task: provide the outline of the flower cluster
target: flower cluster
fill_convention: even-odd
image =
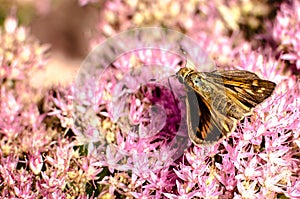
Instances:
[[[300,1],[292,1],[289,3],[283,3],[280,8],[280,11],[278,11],[276,19],[273,30],[273,37],[278,44],[278,49],[282,52],[281,59],[289,61],[292,69],[295,68],[299,71],[300,69],[300,61],[299,63],[300,55],[300,25],[299,27],[300,21],[300,11],[299,13],[300,5]]]
[[[159,71],[165,70],[161,65],[167,66],[171,69],[176,66],[175,56],[161,55],[157,52],[152,52],[148,50],[142,50],[126,54],[105,70],[95,88],[89,79],[83,86],[83,91],[80,92],[79,99],[75,99],[78,112],[76,112],[77,124],[75,132],[78,136],[78,143],[84,144],[88,144],[88,153],[97,157],[98,161],[97,165],[107,167],[106,176],[98,183],[104,187],[100,195],[106,196],[123,195],[130,197],[133,195],[139,196],[142,192],[152,193],[145,187],[152,188],[158,198],[168,186],[170,190],[171,184],[167,178],[169,172],[169,168],[173,163],[174,159],[178,158],[183,152],[188,140],[186,135],[177,135],[182,115],[181,110],[183,103],[179,103],[177,98],[174,94],[176,91],[176,85],[171,92],[168,82]],[[136,176],[136,179],[132,179],[128,174],[128,170]],[[89,90],[94,89],[94,96],[88,96]],[[157,180],[160,182],[159,186],[155,184]],[[169,80],[170,85],[174,79]],[[93,112],[97,112],[96,118]],[[160,64],[158,67],[153,63]],[[153,171],[151,175],[147,172]],[[148,182],[150,175],[152,179]],[[93,125],[95,120],[97,125]],[[84,125],[81,121],[86,121]],[[156,172],[163,173],[165,176]]]
[[[15,81],[20,81],[21,79],[23,83],[29,80],[30,75],[36,70],[42,67],[46,64],[45,56],[43,56],[50,46],[46,45],[40,45],[38,41],[33,37],[29,34],[29,30],[24,26],[18,27],[18,22],[14,17],[10,17],[5,20],[3,30],[0,31],[0,38],[1,36],[0,45],[1,46],[0,53],[0,62],[1,66],[0,71],[1,85],[15,86]]]
[[[64,198],[76,195],[82,198],[87,198],[86,194],[87,190],[96,190],[92,182],[100,178],[96,175],[101,172],[102,168],[96,165],[94,157],[82,156],[79,148],[75,150],[73,141],[65,134],[64,130],[73,127],[72,116],[70,112],[70,106],[72,98],[68,98],[68,89],[57,87],[45,93],[30,86],[29,80],[32,74],[35,70],[44,66],[46,59],[45,51],[48,45],[39,45],[37,40],[28,34],[28,30],[24,27],[18,27],[16,18],[8,18],[4,24],[4,28],[1,32],[0,37],[0,56],[1,60],[0,67],[1,72],[0,83],[0,112],[1,116],[0,129],[0,198]]]
[[[108,166],[107,175],[98,183],[105,186],[100,195],[104,197],[123,196],[141,198],[157,197],[176,198],[180,197],[185,198],[199,197],[204,198],[243,198],[276,197],[283,195],[293,198],[299,197],[299,190],[294,188],[294,185],[299,184],[299,178],[295,177],[299,174],[298,160],[299,140],[299,132],[298,128],[300,124],[297,119],[300,115],[298,110],[299,84],[295,76],[288,77],[283,75],[281,63],[271,56],[266,56],[257,52],[241,52],[237,53],[235,68],[252,71],[266,79],[271,79],[278,84],[273,96],[255,109],[252,116],[239,124],[238,129],[228,138],[211,147],[192,147],[176,160],[162,159],[163,155],[168,158],[169,148],[161,148],[160,152],[156,151],[158,147],[157,143],[162,144],[161,139],[170,140],[174,127],[164,131],[161,124],[165,120],[167,124],[178,123],[175,116],[164,116],[161,112],[149,121],[150,114],[156,114],[150,106],[157,105],[162,105],[166,111],[168,105],[172,108],[165,113],[172,114],[178,111],[177,107],[172,105],[173,96],[169,94],[158,84],[145,81],[150,78],[151,66],[145,64],[144,59],[152,58],[152,62],[158,63],[159,57],[157,53],[153,57],[145,51],[132,56],[125,56],[115,63],[111,70],[107,70],[100,82],[104,86],[102,91],[108,94],[107,100],[97,100],[101,106],[105,105],[101,112],[102,128],[108,142],[117,144],[117,147],[107,146],[105,157],[98,162],[98,166]],[[124,71],[129,71],[130,76],[121,81]],[[162,161],[165,161],[164,168],[153,167],[153,162],[160,166]],[[132,62],[138,64],[137,72],[133,70]],[[130,125],[137,126],[136,131],[131,131]],[[125,170],[130,170],[133,176],[129,176]],[[176,89],[176,85],[171,81],[172,89]],[[147,83],[140,87],[138,83],[143,82]],[[114,123],[115,118],[118,118],[118,122]],[[159,132],[163,134],[156,134],[152,132]],[[134,136],[138,134],[140,139]],[[95,146],[89,149],[95,150]]]
[[[235,53],[241,49],[237,46],[243,45],[243,48],[249,49],[251,45],[256,47],[260,44],[259,39],[253,40],[250,45],[245,41],[253,37],[254,33],[261,33],[269,28],[264,25],[275,8],[264,2],[255,0],[249,1],[242,1],[234,0],[229,2],[224,0],[219,1],[215,0],[208,2],[191,0],[185,1],[181,0],[173,1],[121,1],[118,0],[114,1],[108,1],[103,4],[103,12],[99,17],[98,32],[101,33],[96,35],[91,45],[93,48],[105,39],[118,33],[133,28],[141,28],[147,26],[157,26],[170,28],[184,33],[196,40],[204,49],[211,49],[210,56],[223,64],[228,64],[232,62],[228,58],[230,52]]]
[[[170,170],[149,171],[141,170],[132,179],[122,172],[129,185],[121,183],[117,185],[113,183],[112,178],[103,178],[107,185],[115,188],[110,189],[109,196],[118,194],[140,198],[158,197],[175,198],[190,198],[194,197],[207,198],[254,198],[265,197],[272,198],[284,195],[291,198],[296,198],[300,196],[299,190],[295,187],[299,182],[298,174],[299,170],[297,157],[299,148],[299,131],[297,130],[299,123],[296,118],[300,116],[297,108],[299,92],[299,83],[296,77],[286,77],[283,71],[285,64],[276,59],[276,52],[271,52],[267,49],[259,49],[259,53],[252,50],[257,43],[253,44],[246,41],[240,33],[235,31],[232,35],[228,37],[228,26],[237,31],[239,22],[234,20],[226,20],[220,16],[230,15],[230,8],[221,5],[218,10],[208,4],[203,5],[199,2],[200,13],[206,9],[209,14],[205,15],[205,20],[193,12],[189,12],[194,26],[182,28],[197,40],[219,64],[225,64],[227,68],[234,68],[253,71],[263,78],[275,81],[278,85],[273,96],[256,109],[251,117],[239,124],[238,129],[227,139],[209,149],[209,154],[203,155],[203,149],[195,146],[185,153],[183,157],[175,162],[176,167],[170,166]],[[105,17],[109,17],[100,26],[107,36],[130,27],[140,27],[136,20],[130,20],[140,18],[142,25],[144,19],[151,24],[167,23],[170,18],[163,15],[164,19],[161,23],[153,16],[151,22],[146,20],[146,12],[136,12],[124,7],[139,6],[122,2],[110,2],[107,6],[107,11]],[[184,16],[184,10],[178,20],[170,20],[172,23],[180,23],[181,18],[189,23],[189,17]],[[159,13],[160,9],[155,7],[151,14]],[[120,183],[120,175],[114,177],[115,182]],[[136,109],[136,115],[143,115],[140,109]],[[250,20],[250,24],[255,25],[256,21]],[[225,20],[225,24],[218,22],[218,20]],[[139,105],[143,107],[143,101],[139,101]],[[131,105],[136,105],[136,101],[132,101]],[[233,1],[234,6],[240,4]],[[177,27],[174,24],[167,27]],[[144,10],[151,10],[152,6]],[[282,109],[277,109],[279,104]],[[124,14],[115,15],[120,12]],[[135,186],[134,190],[129,188]],[[285,99],[290,96],[288,101]]]
[[[255,108],[252,114],[239,122],[236,129],[231,135],[211,146],[191,146],[187,136],[184,88],[172,75],[177,70],[182,58],[172,55],[153,50],[139,50],[123,54],[106,69],[100,77],[83,82],[80,88],[74,82],[66,87],[56,85],[46,91],[38,91],[30,87],[29,80],[32,71],[45,65],[47,46],[39,44],[29,33],[25,27],[18,27],[17,22],[14,18],[8,18],[0,32],[0,149],[0,197],[9,198],[205,198],[300,198],[300,166],[299,162],[300,140],[300,113],[299,109],[300,89],[299,78],[291,73],[286,73],[284,59],[299,68],[299,53],[297,49],[299,32],[299,2],[282,3],[275,19],[272,31],[265,32],[267,38],[273,37],[277,43],[276,48],[268,49],[263,46],[256,48],[259,43],[251,41],[261,37],[259,31],[263,30],[260,19],[267,20],[272,8],[257,1],[244,1],[232,0],[225,4],[221,1],[171,1],[150,3],[146,1],[114,1],[106,1],[103,7],[102,17],[99,23],[100,35],[94,35],[98,39],[103,39],[103,35],[110,36],[128,28],[155,25],[173,28],[185,32],[196,40],[218,64],[218,69],[238,69],[252,71],[262,78],[274,81],[277,85],[273,94],[261,104]],[[83,5],[90,3],[97,4],[95,0],[78,1]],[[105,58],[97,57],[96,65]],[[278,60],[278,50],[281,55]]]

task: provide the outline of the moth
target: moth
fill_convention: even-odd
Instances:
[[[187,114],[187,122],[188,134],[192,142],[196,145],[208,145],[216,142],[223,137],[227,137],[235,130],[238,121],[251,114],[254,107],[261,103],[272,94],[276,86],[274,82],[259,78],[256,74],[248,71],[240,70],[217,71],[209,72],[199,72],[191,68],[184,67],[179,69],[176,75],[180,83],[184,84],[187,92],[186,100]]]

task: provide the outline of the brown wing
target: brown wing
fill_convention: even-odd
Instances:
[[[193,90],[189,90],[187,94],[187,118],[188,132],[189,136],[193,143],[197,145],[206,144],[212,144],[220,139],[221,137],[229,135],[234,129],[236,125],[236,120],[227,117],[216,112],[211,108],[210,104],[203,99],[200,94]]]
[[[231,100],[244,115],[249,115],[253,107],[254,107],[262,102],[271,95],[273,91],[276,86],[276,84],[270,81],[261,79],[255,74],[248,71],[236,70],[230,71],[216,71],[206,74],[210,77],[206,80],[218,85],[219,89],[221,89],[225,92],[227,97]],[[230,115],[237,119],[242,119],[239,117],[234,117],[234,115]]]

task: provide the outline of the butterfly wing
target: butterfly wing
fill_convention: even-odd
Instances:
[[[187,117],[188,133],[190,138],[194,144],[198,145],[203,144],[207,145],[212,144],[217,141],[223,136],[229,135],[236,126],[236,120],[217,113],[205,99],[196,91],[190,89],[187,94],[186,102],[187,108]]]
[[[270,81],[261,79],[255,74],[251,72],[247,71],[239,70],[232,70],[230,71],[215,71],[209,74],[207,80],[211,83],[216,84],[219,88],[223,90],[228,98],[234,105],[235,106],[231,106],[232,110],[226,109],[228,116],[233,117],[238,120],[242,119],[244,114],[244,116],[251,114],[253,108],[262,102],[272,94],[276,84]]]

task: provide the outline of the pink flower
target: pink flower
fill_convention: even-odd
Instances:
[[[300,5],[299,1],[293,1],[289,3],[282,3],[280,10],[277,14],[276,19],[273,30],[273,37],[279,44],[278,50],[283,52],[280,58],[283,60],[288,60],[291,66],[295,66],[299,72],[300,66],[300,52],[299,54],[300,48],[300,29],[299,25],[300,21],[300,13],[299,11]]]
[[[300,196],[300,182],[299,178],[295,177],[296,178],[291,178],[288,180],[288,184],[286,192],[285,192],[288,197],[293,198],[299,198]]]
[[[40,153],[37,152],[36,154],[29,154],[29,166],[33,173],[36,175],[40,174],[40,173],[42,169],[43,163],[43,159]]]
[[[41,68],[46,64],[46,60],[44,56],[49,47],[48,45],[40,45],[37,40],[28,34],[28,29],[24,27],[18,27],[18,23],[16,18],[12,17],[8,17],[4,23],[4,29],[0,33],[0,45],[1,49],[0,54],[0,79],[1,83],[14,80],[17,81],[21,80],[28,83],[29,75],[34,71]]]
[[[42,197],[61,197],[66,195],[62,192],[63,187],[65,187],[65,176],[59,176],[57,172],[56,173],[55,171],[50,174],[52,175],[48,175],[44,172],[41,172],[42,179],[38,182],[39,191],[42,193],[40,194],[44,196]]]
[[[237,196],[237,195],[233,198],[258,198],[262,196],[257,192],[259,191],[257,187],[257,182],[256,180],[254,181],[248,181],[242,182],[244,181],[238,181],[237,186],[238,191],[240,195],[239,195],[240,197]]]

